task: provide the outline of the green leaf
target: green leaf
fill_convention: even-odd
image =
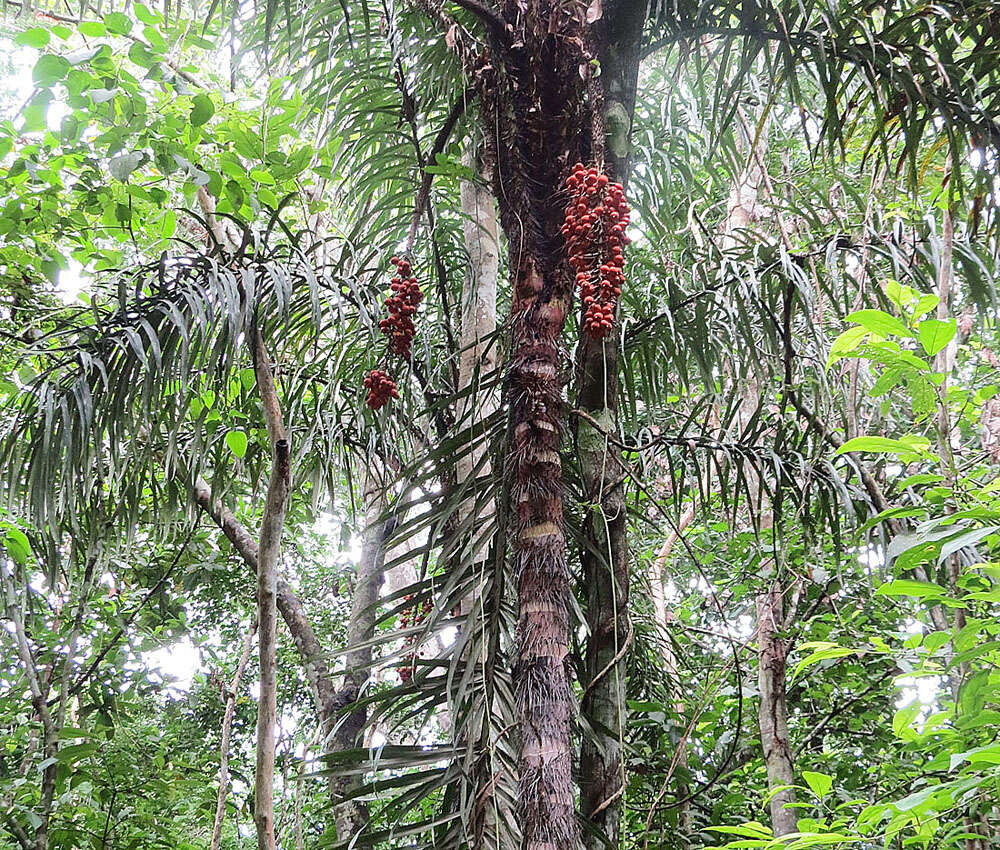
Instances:
[[[96,21],[85,21],[79,24],[78,29],[81,34],[88,37],[104,37],[107,33],[107,27],[103,23]]]
[[[20,565],[24,565],[27,561],[30,555],[31,550],[30,543],[26,535],[18,529],[9,525],[5,532],[3,539],[4,546],[13,560]]]
[[[918,338],[926,353],[933,356],[945,348],[955,336],[957,328],[955,320],[942,321],[935,319],[927,319],[920,322],[918,329]]]
[[[163,21],[162,15],[149,9],[150,8],[141,3],[136,3],[133,8],[139,21],[148,24],[157,24]]]
[[[833,784],[833,778],[826,774],[810,771],[803,771],[803,776],[809,787],[817,797],[821,799],[831,792]]]
[[[246,454],[248,443],[248,439],[246,433],[241,430],[232,430],[227,433],[225,439],[227,445],[232,453],[239,458],[243,458]]]
[[[910,726],[920,713],[921,707],[919,702],[915,701],[894,713],[892,725],[894,734],[902,740],[907,741],[912,740],[917,737],[916,733]]]
[[[846,321],[855,322],[866,329],[883,337],[896,336],[910,337],[910,332],[906,325],[899,319],[883,311],[875,309],[867,309],[853,312],[846,317]]]
[[[856,326],[841,333],[832,344],[827,364],[827,368],[840,359],[849,355],[857,350],[870,332],[862,326]]]
[[[938,585],[933,583],[907,579],[895,579],[882,585],[876,590],[876,594],[890,597],[907,596],[913,596],[919,598],[925,598],[940,597],[944,595],[944,590]]]
[[[130,33],[132,28],[132,22],[125,14],[118,12],[113,12],[105,16],[104,22],[107,28],[110,32],[115,34],[126,35]]]
[[[40,27],[36,27],[24,31],[17,36],[14,40],[15,44],[36,49],[41,49],[48,45],[50,38],[50,34],[47,29]]]
[[[204,94],[199,94],[194,97],[194,102],[190,117],[191,126],[200,126],[206,123],[215,113],[215,108],[211,98]]]
[[[911,436],[907,439],[896,439],[872,436],[852,438],[838,448],[835,454],[839,456],[851,452],[871,452],[895,454],[908,456],[924,454],[929,446],[929,441],[924,438]]]
[[[63,57],[52,54],[44,54],[39,58],[32,71],[33,82],[40,86],[51,86],[65,77],[71,66],[68,60]]]
[[[161,236],[166,239],[172,237],[176,229],[176,215],[173,210],[167,209],[164,213],[161,223],[160,232]]]
[[[130,174],[136,170],[142,163],[144,159],[144,155],[142,152],[134,151],[135,152],[120,154],[114,157],[109,162],[109,170],[112,176],[120,182],[126,182]]]

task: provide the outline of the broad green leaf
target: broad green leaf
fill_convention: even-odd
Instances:
[[[866,436],[850,439],[838,448],[835,454],[840,455],[851,452],[870,452],[896,454],[908,456],[913,455],[921,456],[929,447],[929,441],[925,438],[912,436],[905,439],[897,439],[873,436]]]
[[[814,794],[821,799],[831,792],[833,784],[833,777],[822,773],[810,771],[803,771],[803,777]]]
[[[956,334],[957,325],[955,320],[942,321],[935,319],[925,319],[918,325],[918,337],[922,346],[927,354],[932,356],[937,354],[949,344]]]
[[[921,707],[919,702],[914,701],[908,705],[898,710],[894,713],[892,725],[894,734],[902,740],[907,741],[912,740],[917,737],[916,732],[910,726],[920,713]]]
[[[246,454],[248,443],[248,439],[246,433],[240,429],[227,432],[225,439],[227,445],[232,453],[239,458],[243,458]]]
[[[122,183],[126,182],[130,174],[136,170],[142,163],[144,159],[144,155],[142,152],[134,151],[135,152],[120,154],[114,157],[109,162],[109,170],[112,176],[117,180]]]
[[[34,27],[18,34],[14,40],[15,44],[36,49],[41,49],[47,46],[50,40],[50,34],[48,30],[42,27]]]
[[[886,312],[875,309],[867,309],[853,312],[846,317],[846,321],[857,323],[866,329],[883,337],[898,336],[907,337],[911,336],[909,329],[900,319]]]
[[[832,344],[827,363],[827,368],[837,361],[856,351],[870,332],[862,326],[857,326],[843,331]]]
[[[191,124],[196,127],[205,124],[214,114],[215,108],[211,98],[204,94],[199,94],[194,97],[194,103],[191,111],[190,118]]]
[[[4,546],[11,557],[18,564],[23,565],[27,562],[31,551],[30,543],[26,535],[18,529],[9,525],[5,531],[3,539]]]
[[[105,16],[104,21],[107,28],[111,33],[123,35],[130,33],[132,28],[132,22],[127,15],[119,12],[113,12]]]
[[[945,590],[938,585],[933,583],[907,579],[895,579],[882,585],[875,591],[879,595],[894,597],[903,596],[913,596],[919,598],[931,598],[944,596]]]
[[[32,73],[33,82],[40,86],[50,86],[63,79],[71,67],[70,63],[66,58],[52,54],[42,54],[34,66]]]

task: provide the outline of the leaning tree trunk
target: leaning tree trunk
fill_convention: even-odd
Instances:
[[[581,555],[587,597],[586,614],[589,631],[586,647],[587,686],[580,710],[591,730],[581,743],[580,767],[581,813],[595,827],[584,834],[584,844],[591,848],[618,846],[625,785],[622,745],[626,716],[626,648],[629,637],[629,566],[627,560],[627,516],[619,452],[609,440],[609,434],[616,434],[619,402],[618,360],[621,327],[617,322],[612,333],[600,340],[583,333],[578,351],[576,406],[587,414],[600,428],[583,418],[577,422],[577,444],[584,494],[591,507],[584,522]],[[626,0],[606,6],[603,19],[598,23],[603,104],[605,174],[627,188],[630,160],[630,132],[634,110],[645,5]]]

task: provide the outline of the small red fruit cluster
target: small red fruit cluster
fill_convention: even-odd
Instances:
[[[405,359],[409,359],[411,343],[416,333],[416,329],[412,319],[424,295],[412,273],[411,265],[408,260],[393,256],[390,263],[397,268],[397,276],[392,277],[391,286],[393,294],[385,302],[390,315],[380,322],[380,329],[389,339],[391,348],[396,354]]]
[[[398,615],[398,628],[402,630],[421,624],[430,612],[433,606],[429,599],[425,599],[422,603],[414,604],[412,595],[407,595],[404,600],[408,605]],[[410,652],[404,654],[402,662],[396,669],[397,673],[404,684],[411,680],[414,671],[417,654],[417,649],[413,648]],[[408,647],[414,644],[415,634],[406,635],[405,642]]]
[[[601,173],[594,167],[588,168],[577,162],[566,182],[570,195],[561,232],[566,240],[570,263],[576,272],[576,280],[585,309],[584,330],[594,338],[603,338],[613,326],[616,307],[625,281],[623,247],[631,242],[625,232],[630,220],[629,206],[620,183],[611,183],[607,175]]]
[[[370,409],[377,410],[386,404],[392,398],[399,398],[398,388],[394,380],[384,370],[374,369],[365,376],[364,385],[368,391],[366,403]]]

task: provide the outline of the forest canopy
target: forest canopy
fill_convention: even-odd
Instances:
[[[1000,833],[1000,357],[997,282],[1000,121],[1000,11],[991,0],[676,0],[264,0],[260,3],[2,0],[0,41],[0,848],[70,848],[563,850],[804,850],[815,847],[991,849]]]

